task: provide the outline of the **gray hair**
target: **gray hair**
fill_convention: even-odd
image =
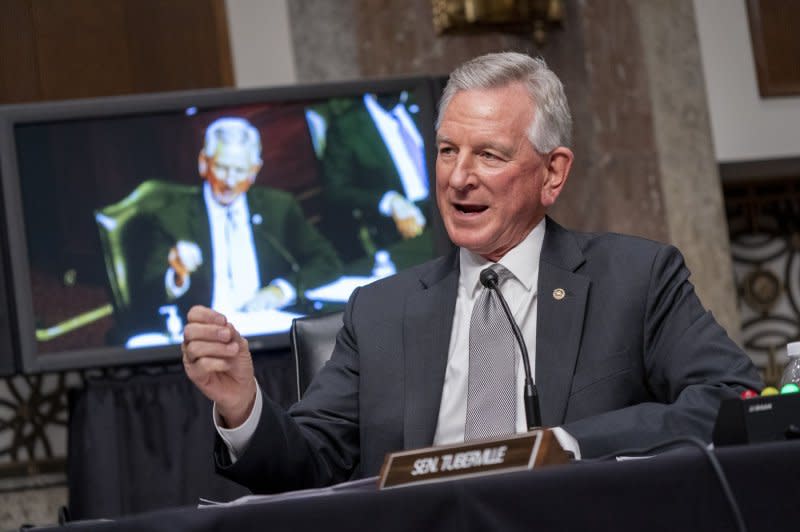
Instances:
[[[213,158],[221,145],[240,145],[250,154],[251,164],[258,165],[262,164],[261,155],[261,144],[259,131],[245,119],[233,117],[224,117],[216,120],[210,124],[205,133],[204,153],[208,158]]]
[[[458,92],[468,90],[501,88],[517,82],[524,84],[532,101],[536,106],[533,121],[527,132],[528,139],[536,150],[541,153],[548,153],[557,147],[570,145],[572,120],[562,83],[553,71],[548,68],[544,60],[516,52],[489,53],[470,60],[455,69],[451,74],[441,97],[436,125],[437,132],[445,111],[451,100]]]

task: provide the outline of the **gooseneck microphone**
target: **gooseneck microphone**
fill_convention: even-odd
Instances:
[[[523,401],[525,409],[527,429],[530,431],[541,426],[541,417],[537,390],[533,382],[527,348],[518,325],[514,319],[506,301],[502,294],[498,288],[498,275],[492,268],[486,268],[480,272],[480,282],[487,289],[494,290],[500,301],[505,314],[511,326],[515,337],[520,348],[525,374],[524,380]]]
[[[297,304],[302,304],[305,300],[302,272],[299,264],[292,253],[273,235],[267,232],[261,233],[276,252],[288,263],[295,277],[296,291],[297,293],[296,298]]]

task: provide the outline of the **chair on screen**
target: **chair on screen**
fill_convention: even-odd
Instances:
[[[131,288],[131,265],[134,261],[136,252],[141,253],[142,239],[136,232],[137,222],[147,217],[150,213],[169,208],[178,197],[197,196],[197,187],[154,180],[147,180],[138,185],[130,194],[118,202],[98,209],[94,213],[103,252],[113,308],[117,320],[124,322],[136,303],[136,295]]]
[[[297,396],[299,400],[314,377],[330,357],[334,348],[337,334],[343,323],[343,312],[335,312],[326,314],[297,318],[293,320],[290,332],[292,354],[295,362],[296,372]]]

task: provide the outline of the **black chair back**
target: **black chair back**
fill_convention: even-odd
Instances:
[[[302,395],[316,374],[330,357],[334,348],[337,333],[341,329],[343,322],[343,312],[336,312],[327,314],[310,316],[294,319],[290,331],[292,354],[295,360],[298,401]]]

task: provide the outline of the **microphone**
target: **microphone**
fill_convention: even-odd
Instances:
[[[533,382],[527,348],[518,325],[514,319],[505,299],[498,288],[499,276],[492,268],[486,268],[480,272],[480,282],[487,289],[494,290],[500,301],[505,314],[511,326],[515,337],[520,348],[525,374],[524,380],[523,401],[525,409],[527,429],[530,431],[541,426],[541,418],[538,394],[537,390]]]
[[[271,246],[289,265],[295,277],[296,290],[297,294],[297,303],[302,304],[305,300],[304,289],[301,269],[299,264],[292,253],[273,235],[265,231],[262,234]]]

